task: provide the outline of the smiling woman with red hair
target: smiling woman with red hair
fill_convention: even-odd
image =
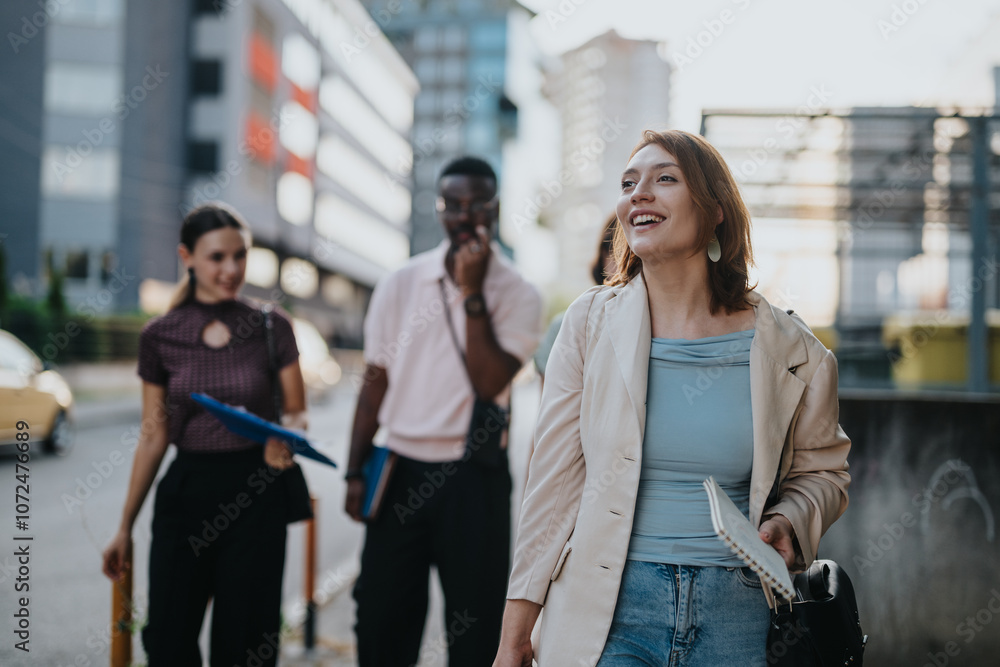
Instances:
[[[680,131],[645,132],[622,173],[614,245],[618,270],[606,286],[593,287],[570,306],[549,361],[519,524],[497,666],[558,665],[667,665],[764,665],[771,590],[715,536],[702,480],[712,475],[794,572],[814,560],[820,537],[847,507],[849,440],[838,425],[836,360],[798,317],[772,306],[747,283],[752,256],[749,215],[731,173],[719,153],[701,137]],[[539,645],[533,648],[529,637],[544,604]]]

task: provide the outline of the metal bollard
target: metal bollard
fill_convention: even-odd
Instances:
[[[112,593],[111,640],[110,663],[111,667],[129,667],[132,660],[132,635],[131,631],[132,621],[132,544],[130,543],[127,552],[126,560],[123,566],[123,574],[121,580],[113,582]]]
[[[304,626],[304,647],[306,651],[313,651],[315,644],[316,604],[314,598],[315,590],[316,556],[317,544],[316,535],[317,513],[317,499],[311,496],[310,501],[313,517],[306,522],[305,572],[304,581],[305,588],[304,595],[306,602],[306,614]]]

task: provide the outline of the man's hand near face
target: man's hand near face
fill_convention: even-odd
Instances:
[[[454,254],[454,278],[456,283],[461,289],[464,296],[481,293],[488,264],[491,253],[489,233],[486,227],[479,224],[476,228],[476,238],[461,244]]]

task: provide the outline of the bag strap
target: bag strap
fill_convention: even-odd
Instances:
[[[459,343],[453,321],[451,315],[444,284],[444,278],[439,278],[439,286],[449,331],[455,348],[462,360],[463,367],[472,387],[474,401],[479,400],[468,366],[466,356]],[[507,408],[493,403],[499,409],[509,416],[510,412],[510,405],[508,404]]]
[[[440,278],[438,282],[444,310],[450,334],[455,348],[462,360],[462,364],[471,385],[473,383],[473,391],[475,395],[475,388],[469,371],[465,353],[459,343],[457,335],[452,318],[444,284],[444,278]]]
[[[268,357],[268,373],[271,385],[272,398],[275,415],[275,422],[280,423],[283,411],[282,390],[278,373],[276,353],[273,330],[273,304],[267,303],[262,305],[261,310],[263,314]]]

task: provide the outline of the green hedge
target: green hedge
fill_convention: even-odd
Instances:
[[[55,314],[40,305],[20,300],[12,300],[4,312],[0,314],[0,326],[19,338],[43,360],[58,364],[67,362],[128,360],[137,358],[139,332],[150,316],[138,314],[109,316],[98,318],[88,314],[73,313]]]

